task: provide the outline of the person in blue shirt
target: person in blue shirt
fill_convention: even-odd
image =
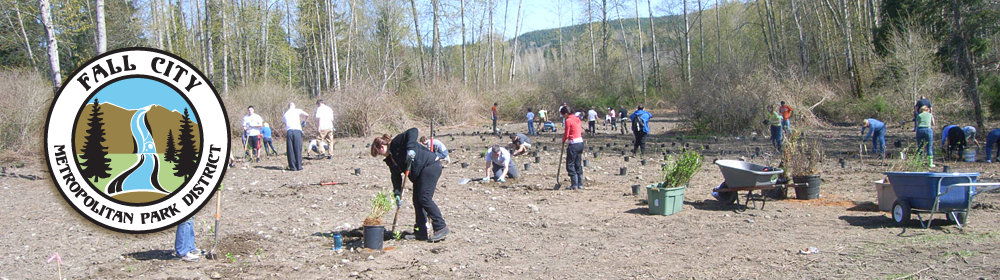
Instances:
[[[952,154],[957,150],[957,155],[959,158],[963,155],[965,150],[967,147],[967,138],[964,130],[960,127],[956,125],[947,125],[942,131],[941,149],[946,152],[946,158],[951,158]]]
[[[531,108],[529,108],[528,107],[526,116],[528,129],[528,134],[531,135],[535,135],[537,134],[534,127],[534,122],[535,114],[533,113]]]
[[[274,155],[279,155],[273,145],[272,134],[272,130],[269,125],[270,124],[265,122],[261,131],[263,138],[263,148],[267,156]],[[270,151],[267,150],[270,149]]]
[[[632,121],[632,128],[635,138],[634,146],[632,152],[634,155],[638,151],[644,154],[645,150],[645,138],[649,132],[649,125],[648,123],[651,117],[651,114],[644,110],[644,107],[640,105],[634,113],[630,115],[629,119]]]
[[[986,142],[986,162],[991,163],[993,159],[1000,159],[1000,128],[993,129],[988,135]],[[996,154],[993,154],[993,149],[996,149]],[[1000,162],[1000,160],[997,161]]]
[[[868,134],[864,137],[862,141],[866,141],[870,136],[872,139],[872,152],[878,155],[878,159],[883,159],[885,152],[885,129],[886,127],[884,123],[878,120],[871,118],[863,120],[861,134],[865,136],[865,130],[868,129],[869,130]]]

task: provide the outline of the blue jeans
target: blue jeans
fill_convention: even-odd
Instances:
[[[193,229],[193,218],[189,218],[189,219],[179,224],[177,227],[175,238],[175,253],[179,256],[183,257],[188,253],[196,249],[195,244],[195,235]]]
[[[790,135],[791,132],[790,121],[791,120],[785,119],[781,121],[782,130],[783,128],[784,132],[784,133],[788,133]]]
[[[770,126],[771,130],[771,137],[772,143],[779,153],[783,152],[782,151],[783,138],[782,127],[783,126],[772,126],[774,125]]]
[[[988,161],[1000,159],[1000,129],[993,129],[987,136],[985,153],[986,151],[986,160]],[[993,149],[996,148],[997,150],[996,154],[993,154]]]
[[[879,155],[883,155],[885,152],[885,129],[879,130],[873,130],[872,137],[872,145],[873,149],[872,152]]]
[[[537,134],[534,127],[534,122],[531,120],[530,119],[527,123],[528,129],[528,134],[531,135],[535,135]]]
[[[916,135],[918,146],[918,148],[926,147],[925,155],[932,157],[933,155],[933,142],[934,144],[933,136],[933,132],[930,128],[926,127],[921,127],[916,129]]]

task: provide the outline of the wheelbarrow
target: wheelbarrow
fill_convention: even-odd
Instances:
[[[884,172],[897,198],[893,205],[891,214],[894,222],[898,225],[905,225],[909,223],[913,213],[917,214],[918,220],[923,228],[930,228],[934,214],[943,213],[948,220],[954,221],[961,229],[966,222],[968,214],[975,196],[982,193],[993,191],[1000,188],[1000,183],[977,183],[980,173],[947,173],[925,172]],[[921,214],[928,214],[926,223]]]
[[[778,175],[785,172],[781,169],[735,160],[718,160],[714,163],[719,166],[724,178],[724,182],[714,189],[712,194],[716,199],[724,204],[739,204],[739,191],[747,191],[743,207],[745,210],[753,200],[755,208],[757,200],[762,202],[761,209],[765,208],[766,202],[760,195],[756,196],[752,193],[758,190],[762,192],[766,190],[775,190],[784,191],[785,188],[797,186],[797,184],[779,184]]]

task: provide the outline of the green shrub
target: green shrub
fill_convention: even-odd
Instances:
[[[674,188],[688,185],[692,177],[701,169],[702,157],[698,152],[692,150],[684,153],[679,157],[675,159],[670,157],[667,164],[662,168],[662,177],[664,184],[663,188]]]
[[[979,89],[983,100],[988,104],[989,111],[993,118],[1000,118],[1000,76],[996,75],[991,75],[981,80]]]

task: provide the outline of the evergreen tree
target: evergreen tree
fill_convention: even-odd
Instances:
[[[166,150],[164,156],[164,160],[168,162],[176,162],[177,160],[177,151],[176,151],[174,139],[172,135],[172,129],[168,131],[167,145]]]
[[[185,109],[179,132],[178,140],[180,148],[177,152],[174,171],[175,170],[174,176],[183,177],[187,180],[193,175],[197,168],[198,158],[198,150],[195,145],[194,135],[193,134],[192,123],[187,109]]]
[[[99,117],[105,113],[100,112],[100,107],[96,98],[94,104],[89,120],[89,128],[85,137],[85,143],[82,150],[83,154],[81,158],[86,160],[79,164],[83,167],[81,171],[84,178],[92,178],[95,183],[101,178],[107,178],[112,175],[107,172],[111,170],[110,164],[111,159],[107,158],[107,147],[103,146],[105,132],[103,128],[104,123],[102,122],[103,118]]]

